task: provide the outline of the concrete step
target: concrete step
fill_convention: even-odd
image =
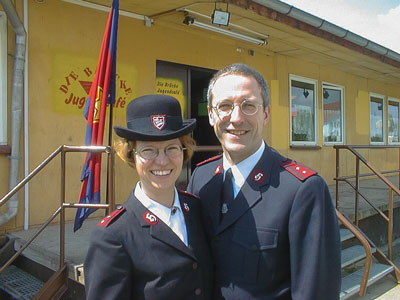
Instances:
[[[364,270],[363,268],[342,278],[342,284],[340,296],[340,300],[345,300],[358,293],[360,288]],[[390,273],[395,269],[390,265],[381,264],[377,263],[373,263],[368,277],[368,281],[367,286],[369,286]]]
[[[354,237],[353,233],[349,230],[346,228],[341,228],[340,231],[341,242],[347,241],[348,240]]]
[[[356,245],[342,250],[341,253],[341,265],[342,269],[365,258],[366,256],[365,250],[363,246],[359,245]],[[373,248],[372,247],[371,252],[371,253],[375,253],[377,249]]]
[[[26,300],[34,298],[43,285],[44,283],[38,279],[19,268],[13,265],[9,265],[0,275],[0,288],[15,299],[22,300]]]

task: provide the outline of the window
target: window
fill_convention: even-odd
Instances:
[[[370,96],[370,140],[371,144],[382,144],[385,142],[384,135],[385,137],[384,123],[385,125],[384,118],[384,96],[376,94],[371,93]]]
[[[341,144],[344,142],[343,133],[344,126],[343,123],[343,87],[332,85],[327,83],[323,83],[322,89],[323,103],[323,144]]]
[[[6,22],[6,16],[4,12],[0,11],[0,145],[7,145],[7,41],[6,34],[7,34],[6,27],[7,23]]]
[[[388,101],[388,143],[391,144],[396,144],[400,143],[399,134],[399,110],[400,104],[399,106],[400,101],[399,99],[389,98]]]
[[[290,83],[290,112],[291,116],[290,121],[290,126],[291,130],[290,141],[291,145],[317,145],[317,136],[316,123],[317,125],[316,88],[317,82],[311,79],[307,79],[292,75],[291,74],[289,79]]]

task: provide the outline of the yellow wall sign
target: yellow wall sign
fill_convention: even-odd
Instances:
[[[51,102],[52,111],[62,114],[83,114],[83,110],[86,102],[96,69],[96,60],[83,57],[71,57],[65,54],[57,54],[54,60],[53,71],[54,75]],[[122,74],[130,74],[137,78],[136,72],[129,68],[129,73],[123,71],[125,68],[121,65],[117,65],[116,86],[116,91],[115,102],[113,106],[115,115],[125,115],[125,109],[130,100],[134,97],[134,87],[130,84],[134,81],[124,77]]]
[[[184,92],[184,86],[182,80],[177,79],[173,78],[157,77],[156,82],[156,93],[158,94],[169,95],[175,97],[180,103],[182,111],[182,115],[185,116],[186,114],[187,106],[185,97]]]

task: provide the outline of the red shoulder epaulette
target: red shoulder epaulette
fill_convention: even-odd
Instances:
[[[125,207],[121,206],[118,206],[116,210],[115,210],[110,214],[103,218],[97,225],[103,227],[108,227],[108,226],[115,218],[121,214],[126,210]]]
[[[200,198],[199,197],[187,191],[182,190],[178,190],[179,193],[185,195],[191,196],[196,198]]]
[[[203,161],[198,163],[196,166],[200,166],[209,162],[214,161],[221,158],[222,156],[222,154],[220,154],[215,156],[214,156]]]
[[[280,162],[281,166],[297,178],[302,181],[304,181],[308,178],[316,174],[317,174],[317,172],[308,167],[305,166],[294,161],[288,159],[288,160]]]

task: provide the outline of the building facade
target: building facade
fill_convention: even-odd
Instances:
[[[260,71],[268,81],[271,99],[271,117],[264,137],[267,143],[283,154],[315,169],[330,183],[334,182],[336,163],[334,145],[399,145],[400,89],[400,55],[392,51],[334,25],[278,1],[256,1],[232,0],[212,2],[181,1],[120,1],[120,12],[118,38],[116,102],[114,106],[113,125],[125,124],[124,110],[129,101],[142,94],[161,93],[173,95],[182,103],[184,118],[197,118],[198,125],[194,135],[199,147],[192,162],[186,166],[179,183],[183,188],[195,163],[218,152],[218,143],[208,122],[206,104],[207,84],[213,73],[226,65],[236,62],[246,63]],[[20,181],[60,145],[84,145],[86,124],[83,109],[95,71],[102,38],[111,1],[52,0],[36,1],[11,0],[27,32],[27,44],[24,86],[24,109],[20,151]],[[4,11],[0,11],[0,193],[1,197],[9,191],[12,121],[12,87],[16,42],[16,35]],[[55,159],[29,183],[29,190],[19,192],[18,215],[0,228],[3,232],[41,224],[59,207],[60,183],[60,159]],[[84,158],[82,153],[67,153],[66,202],[77,203],[81,185],[79,180]],[[116,159],[116,203],[124,202],[138,178],[134,171]],[[398,168],[398,150],[387,149],[377,155],[377,150],[366,150],[362,153],[371,163],[383,170]],[[229,12],[229,26],[212,24],[211,16],[216,12]],[[354,160],[349,154],[341,158],[341,168],[349,173],[354,170]],[[106,160],[104,157],[102,182],[105,187]],[[67,218],[72,221],[76,211],[67,211]],[[1,207],[0,213],[6,211],[7,207]],[[104,214],[98,211],[94,216]]]

